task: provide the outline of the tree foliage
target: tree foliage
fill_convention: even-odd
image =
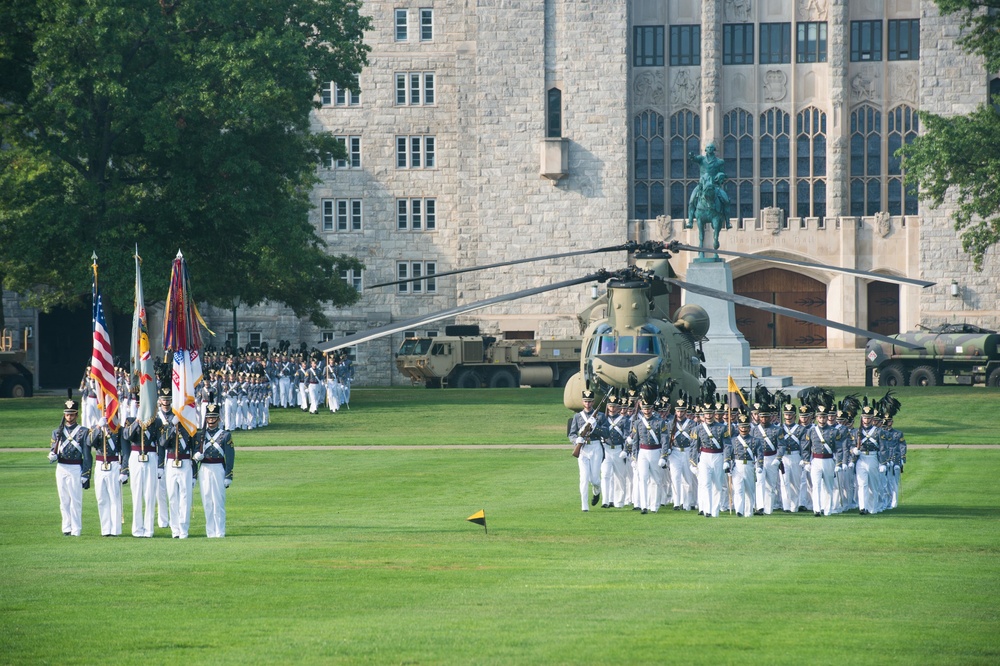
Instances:
[[[925,132],[902,150],[908,182],[921,185],[921,197],[936,207],[943,203],[949,190],[956,188],[958,202],[953,216],[956,230],[960,232],[964,250],[972,256],[976,270],[982,270],[986,252],[1000,240],[1000,112],[1000,99],[995,99],[966,116],[945,117],[923,112],[919,113]],[[1000,71],[1000,0],[936,0],[941,12],[959,15],[963,25],[963,35],[958,42],[967,50],[983,57],[989,71]]]
[[[7,0],[0,9],[0,269],[0,282],[42,308],[77,302],[89,295],[91,252],[98,252],[104,296],[125,311],[131,310],[135,245],[142,256],[147,299],[166,293],[171,259],[181,248],[190,266],[195,297],[223,307],[272,301],[287,304],[298,315],[324,324],[324,304],[343,305],[357,300],[356,291],[340,279],[340,270],[362,268],[351,256],[331,256],[308,219],[317,167],[324,156],[344,154],[331,136],[311,131],[310,116],[321,80],[357,91],[356,75],[367,60],[362,37],[370,22],[351,0],[76,0]]]

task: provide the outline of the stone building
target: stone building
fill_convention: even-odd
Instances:
[[[722,236],[724,248],[934,280],[938,285],[922,290],[746,259],[732,260],[735,291],[885,333],[956,320],[1000,328],[1000,305],[995,287],[1000,261],[992,249],[982,272],[975,272],[953,229],[949,206],[929,210],[904,184],[895,150],[919,134],[918,110],[948,115],[972,112],[999,85],[979,60],[957,47],[958,22],[940,15],[932,0],[491,0],[463,3],[423,0],[367,0],[363,10],[373,18],[369,64],[359,76],[360,95],[324,84],[313,125],[342,139],[349,158],[323,165],[312,218],[332,252],[357,255],[367,266],[361,275],[343,275],[363,292],[358,305],[330,312],[334,326],[319,330],[277,306],[236,311],[240,344],[285,339],[308,346],[378,325],[620,265],[622,253],[560,260],[438,278],[435,274],[493,262],[617,244],[627,239],[698,239],[682,225],[699,170],[686,156],[714,143],[726,163],[733,229]],[[863,338],[738,308],[738,325],[763,364],[813,353],[806,364],[820,368],[816,354],[839,354],[863,368]],[[577,314],[591,303],[589,287],[576,287],[500,305],[460,318],[506,338],[577,335]],[[360,345],[355,351],[364,384],[403,384],[391,361],[402,335]],[[233,312],[207,310],[210,325],[224,336],[233,332]],[[375,284],[402,278],[424,278],[411,285],[373,288]],[[439,322],[411,333],[436,335],[448,322]],[[673,265],[682,276],[691,257],[679,255]]]

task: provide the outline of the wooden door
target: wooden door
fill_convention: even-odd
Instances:
[[[738,294],[820,317],[826,317],[826,286],[817,280],[783,269],[769,268],[734,279],[734,290]],[[737,327],[746,338],[752,348],[826,348],[826,328],[797,319],[778,315],[748,307],[736,305]]]
[[[891,335],[899,333],[899,285],[885,282],[870,282],[867,287],[868,317],[867,326],[868,330],[886,335]]]

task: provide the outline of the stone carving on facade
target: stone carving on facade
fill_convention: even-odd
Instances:
[[[726,0],[725,5],[725,12],[726,20],[730,22],[750,22],[752,15],[752,0]]]
[[[648,108],[660,110],[665,106],[665,88],[661,72],[646,71],[639,74],[634,80],[634,97],[636,110]]]
[[[660,239],[667,242],[673,238],[674,234],[673,222],[671,218],[665,215],[660,215],[656,217],[656,222],[660,236]]]
[[[891,218],[888,212],[884,211],[880,211],[874,215],[874,223],[875,229],[880,236],[880,237],[885,238],[892,232],[892,227]]]
[[[855,102],[875,101],[877,95],[877,74],[869,71],[863,71],[858,73],[853,76],[850,84],[852,97]]]
[[[761,209],[761,216],[764,229],[772,235],[778,235],[783,227],[783,217],[784,213],[783,209],[776,207],[769,207]]]
[[[900,70],[894,71],[891,81],[892,93],[893,98],[899,100],[904,100],[911,103],[916,104],[917,100],[917,76],[912,68],[907,67]]]
[[[699,93],[700,83],[699,79],[691,76],[687,70],[680,70],[675,77],[671,90],[672,100],[673,104],[695,108],[699,101]]]
[[[826,20],[827,16],[827,8],[825,0],[798,0],[798,13],[802,20]]]
[[[777,70],[770,70],[765,73],[763,88],[765,101],[770,102],[778,102],[783,100],[787,94],[787,76],[783,71]]]

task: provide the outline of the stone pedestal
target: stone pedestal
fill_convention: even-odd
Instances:
[[[750,352],[749,343],[736,327],[734,303],[693,293],[685,292],[685,303],[693,303],[701,306],[708,312],[710,319],[710,328],[703,346],[706,359],[706,367],[710,370],[722,367],[724,376],[726,367],[741,368],[750,366]],[[731,268],[724,260],[705,257],[694,260],[689,266],[685,277],[685,281],[733,294],[733,280]],[[712,378],[718,385],[718,377]]]

